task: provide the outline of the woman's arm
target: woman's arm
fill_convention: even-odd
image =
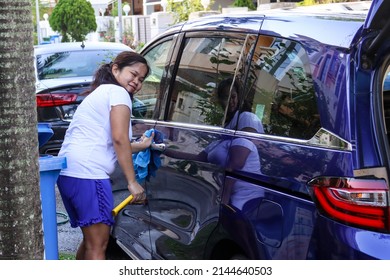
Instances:
[[[180,151],[175,149],[169,148],[168,148],[162,153],[170,157],[178,159],[192,160],[199,161],[206,161],[207,159],[207,153],[204,151],[203,151],[198,154],[193,154],[185,152]]]
[[[136,179],[132,157],[132,146],[130,142],[129,135],[130,109],[127,105],[116,105],[111,108],[110,115],[110,119],[112,138],[114,147],[117,157],[118,162],[127,180],[129,192],[133,195],[135,201],[143,200],[145,198],[144,191],[143,187],[136,181]]]
[[[227,168],[229,169],[236,170],[242,170],[245,165],[246,162],[248,157],[251,152],[251,150],[244,146],[236,145],[234,145],[230,147],[229,151],[230,157],[229,159]]]
[[[150,137],[146,137],[145,135],[142,136],[139,141],[133,142],[131,142],[132,152],[135,153],[139,152],[148,148],[151,146],[154,137],[154,133],[153,131]]]

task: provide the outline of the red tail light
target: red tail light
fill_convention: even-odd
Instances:
[[[76,100],[78,95],[76,94],[71,94],[67,93],[65,94],[57,93],[53,94],[47,93],[49,94],[37,94],[36,96],[37,106],[40,107],[51,107],[55,106],[66,105],[74,103]]]
[[[389,195],[388,187],[385,180],[381,179],[366,179],[327,177],[321,177],[311,180],[309,183],[315,201],[321,213],[342,223],[383,232],[390,232],[389,217]]]

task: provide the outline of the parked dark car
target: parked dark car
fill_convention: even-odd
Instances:
[[[40,154],[48,154],[57,155],[61,146],[66,131],[77,107],[85,96],[81,95],[89,88],[93,76],[98,67],[103,63],[110,62],[119,52],[132,49],[124,44],[103,42],[76,42],[74,43],[64,43],[40,45],[35,46],[34,50],[36,73],[36,94],[37,102],[38,122],[49,123],[53,130],[54,134],[45,145],[40,148]],[[136,105],[143,106],[139,101]]]
[[[390,151],[389,139],[390,121],[390,93],[383,84],[390,71],[390,1],[374,0],[366,14],[331,12],[316,13],[268,12],[211,16],[179,24],[159,36],[143,48],[142,53],[150,63],[153,72],[137,96],[141,100],[155,100],[144,116],[133,120],[133,136],[138,137],[147,129],[154,128],[164,135],[165,151],[160,155],[161,163],[157,171],[142,182],[147,194],[146,204],[128,204],[117,216],[110,240],[132,259],[363,259],[390,259],[389,181]],[[130,194],[119,168],[112,176],[114,198],[117,205]],[[239,110],[226,125],[230,112],[218,103],[224,104],[239,103]],[[215,95],[226,79],[231,93],[223,97]],[[108,251],[111,256],[116,252],[113,245]]]

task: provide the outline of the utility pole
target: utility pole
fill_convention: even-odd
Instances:
[[[118,0],[118,19],[119,23],[118,21],[119,35],[119,42],[121,42],[121,44],[123,40],[122,37],[123,32],[122,19],[122,0]]]

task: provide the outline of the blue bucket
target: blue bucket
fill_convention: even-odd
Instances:
[[[45,144],[46,144],[48,140],[52,137],[54,133],[49,123],[38,123],[38,133],[39,147],[41,147]]]

